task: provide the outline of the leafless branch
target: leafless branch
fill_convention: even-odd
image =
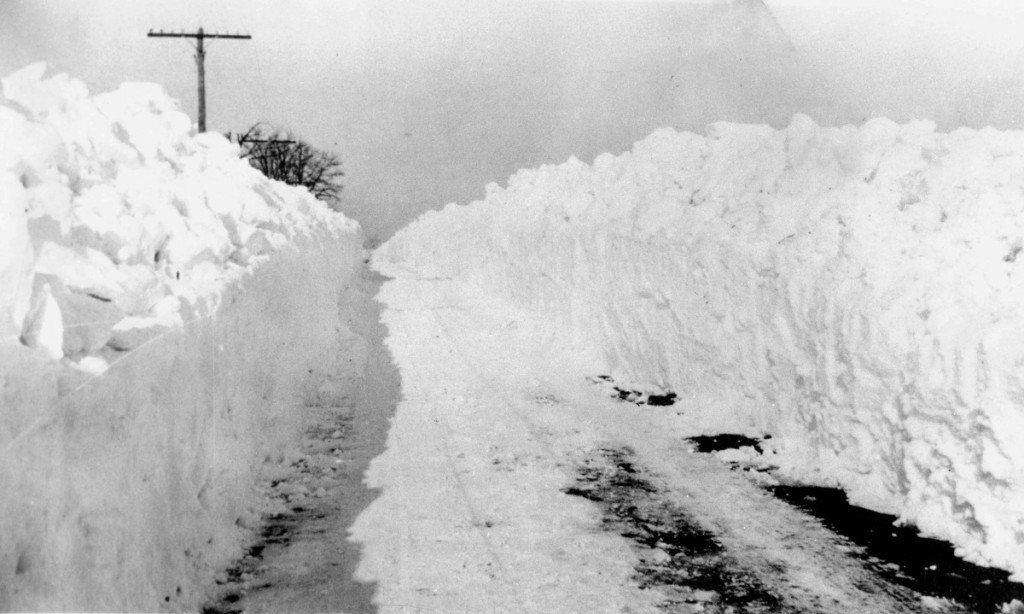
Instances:
[[[344,175],[339,158],[333,153],[316,149],[304,141],[298,140],[294,136],[262,123],[257,123],[234,138],[241,148],[241,156],[269,178],[305,187],[319,200],[336,203],[342,189],[341,179]]]

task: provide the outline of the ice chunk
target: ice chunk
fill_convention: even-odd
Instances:
[[[22,321],[29,309],[32,293],[31,272],[34,265],[35,255],[28,232],[27,217],[25,212],[26,200],[24,189],[11,174],[0,171],[0,338],[14,337],[22,332]]]
[[[24,326],[20,338],[25,345],[40,350],[47,356],[55,360],[63,358],[64,334],[63,320],[61,310],[53,296],[50,284],[46,281],[40,278],[33,295],[31,308],[24,320]]]
[[[116,350],[127,351],[135,349],[147,342],[173,329],[157,318],[145,318],[129,317],[117,323],[113,328],[107,345]]]
[[[94,353],[105,345],[110,338],[113,326],[124,318],[124,312],[112,302],[95,296],[68,291],[56,290],[53,296],[63,315],[63,351],[65,355],[75,357]],[[58,283],[55,279],[51,279],[51,284]]]
[[[37,273],[53,275],[61,279],[64,285],[71,290],[107,301],[117,298],[124,292],[123,275],[106,255],[92,248],[83,248],[75,249],[52,242],[45,242],[39,252],[36,268]]]
[[[50,111],[62,111],[75,102],[85,99],[88,95],[88,90],[82,82],[70,78],[65,74],[59,74],[43,79],[49,67],[45,62],[36,62],[0,80],[4,97],[18,104],[36,117],[43,115]]]

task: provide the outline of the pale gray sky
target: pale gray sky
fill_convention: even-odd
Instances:
[[[159,82],[195,117],[195,69],[189,44],[181,39],[147,39],[148,29],[246,32],[252,41],[212,41],[207,49],[208,128],[236,132],[262,119],[292,129],[300,137],[341,155],[346,169],[344,207],[373,235],[386,235],[424,209],[481,198],[486,182],[502,183],[518,168],[563,162],[571,154],[587,162],[602,151],[622,152],[660,125],[703,132],[705,124],[719,119],[785,125],[794,112],[804,112],[823,123],[849,123],[884,114],[900,121],[916,117],[934,118],[944,130],[960,125],[1011,127],[1024,123],[1024,26],[1017,0],[927,1],[767,0],[768,14],[756,0],[663,2],[513,0],[0,0],[0,75],[42,59],[101,93],[129,80]]]

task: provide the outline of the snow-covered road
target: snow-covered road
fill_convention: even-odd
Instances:
[[[716,595],[644,579],[638,570],[672,566],[671,557],[687,554],[656,543],[653,548],[623,536],[600,505],[572,488],[603,453],[629,454],[628,470],[636,473],[646,497],[688,521],[694,531],[707,531],[722,548],[720,564],[761,587],[774,612],[876,612],[933,611],[943,603],[882,582],[847,555],[844,543],[811,519],[765,493],[753,481],[711,457],[690,452],[684,438],[690,434],[685,417],[669,407],[639,406],[614,400],[588,380],[571,353],[531,334],[530,316],[501,303],[462,294],[446,280],[409,278],[386,281],[379,298],[387,306],[383,318],[389,330],[388,344],[401,372],[403,394],[388,437],[387,450],[370,464],[366,481],[383,492],[357,520],[349,533],[362,546],[363,558],[356,572],[357,580],[377,583],[376,603],[382,612],[652,612],[668,606],[671,611],[722,611],[731,604],[743,611],[769,611],[724,589]]]

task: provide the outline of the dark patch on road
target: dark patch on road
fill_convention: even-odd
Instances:
[[[676,393],[672,391],[666,391],[662,393],[649,393],[620,387],[614,383],[613,377],[607,375],[599,375],[586,378],[592,383],[600,385],[610,390],[609,395],[622,401],[633,403],[639,406],[647,405],[652,406],[670,406],[674,404],[677,397]]]
[[[763,451],[760,445],[762,439],[758,439],[738,434],[725,434],[689,437],[687,440],[695,444],[695,451],[701,453],[710,453],[730,449],[738,449],[744,447],[753,447],[759,454]],[[771,439],[767,435],[764,439]]]
[[[301,521],[300,514],[304,508],[297,508],[293,513],[272,515],[266,518],[255,540],[240,559],[233,564],[217,582],[217,597],[203,606],[201,610],[201,614],[241,614],[244,610],[240,604],[244,591],[256,587],[250,586],[248,580],[258,572],[265,551],[268,547],[287,544],[290,540],[293,528]]]
[[[291,463],[291,475],[286,479],[272,480],[266,485],[268,497],[288,511],[269,515],[263,518],[258,532],[243,556],[239,559],[217,579],[215,595],[201,610],[202,614],[240,614],[246,610],[243,598],[251,592],[270,587],[272,583],[265,580],[265,557],[272,557],[287,548],[300,532],[328,516],[330,512],[330,500],[322,500],[328,490],[334,490],[343,479],[338,473],[340,468],[331,466],[331,457],[324,454],[336,450],[338,433],[347,433],[351,428],[351,415],[336,407],[333,423],[319,424],[309,430],[306,440],[307,454]],[[321,494],[310,490],[310,486],[324,489]]]
[[[840,489],[792,485],[773,485],[764,487],[775,496],[815,517],[826,527],[851,542],[850,555],[864,562],[866,568],[891,583],[905,587],[922,594],[954,601],[966,610],[953,607],[955,611],[988,614],[999,611],[1002,604],[1018,599],[1024,601],[1024,585],[1009,581],[1010,574],[1004,571],[972,564],[958,558],[949,542],[922,537],[913,525],[896,526],[896,517],[876,512],[850,504],[844,492]],[[735,434],[720,434],[688,438],[698,453],[709,453],[750,446],[760,453],[762,440]],[[739,463],[729,463],[734,469],[751,468]],[[760,471],[774,471],[774,467],[752,467]]]
[[[738,612],[793,612],[752,573],[744,569],[726,550],[712,532],[701,526],[683,510],[666,501],[635,461],[633,449],[625,447],[599,449],[592,453],[579,468],[576,484],[564,490],[566,494],[585,498],[598,504],[604,512],[603,524],[606,528],[632,540],[640,552],[640,559],[635,578],[641,588],[657,590],[666,596],[662,608],[669,610],[719,612],[732,610]]]
[[[853,555],[865,561],[868,567],[886,579],[921,593],[953,600],[979,614],[989,614],[1000,611],[1000,606],[1015,599],[1024,601],[1024,585],[1009,581],[1010,574],[1004,571],[972,564],[955,556],[953,547],[946,542],[921,536],[913,525],[895,526],[896,517],[876,512],[850,504],[845,494],[840,489],[803,486],[780,485],[767,488],[772,494],[819,519],[826,527],[854,543],[859,548]]]

